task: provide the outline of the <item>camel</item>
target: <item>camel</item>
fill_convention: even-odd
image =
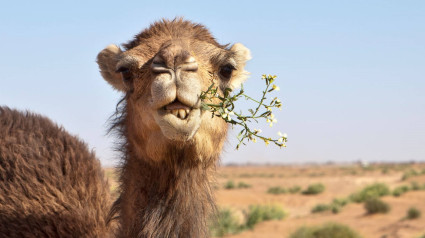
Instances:
[[[0,237],[20,238],[25,237],[108,237],[110,232],[108,228],[108,212],[111,204],[108,184],[104,177],[100,164],[94,153],[89,151],[84,143],[53,123],[48,119],[42,116],[27,112],[21,112],[4,107],[0,107]]]
[[[164,20],[153,23],[150,27],[138,34],[121,48],[116,45],[109,45],[98,54],[97,59],[101,75],[114,88],[122,92],[124,96],[117,106],[117,112],[110,129],[120,137],[121,144],[119,148],[122,153],[121,164],[119,170],[120,195],[112,207],[110,216],[118,220],[119,226],[116,237],[124,237],[175,238],[180,237],[208,237],[208,219],[216,208],[210,182],[213,177],[226,137],[228,126],[221,118],[215,117],[208,111],[201,110],[200,94],[208,88],[212,83],[219,88],[219,95],[227,88],[237,88],[247,77],[247,73],[244,69],[246,61],[250,59],[250,51],[239,42],[231,46],[219,44],[204,26],[179,18],[172,20]]]

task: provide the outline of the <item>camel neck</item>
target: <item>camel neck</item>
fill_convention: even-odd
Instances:
[[[200,161],[187,157],[185,151],[173,150],[169,157],[161,162],[149,162],[143,158],[128,158],[123,165],[121,173],[121,183],[122,193],[119,199],[121,228],[120,236],[125,237],[173,238],[184,237],[192,237],[197,238],[208,237],[208,230],[207,221],[211,213],[215,208],[214,201],[209,182],[209,170],[214,168],[204,166]]]

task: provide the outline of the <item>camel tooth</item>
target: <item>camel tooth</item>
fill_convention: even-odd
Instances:
[[[186,117],[186,111],[184,109],[180,109],[178,110],[180,118],[181,119],[185,119]]]
[[[184,110],[186,111],[186,116],[188,116],[190,112],[190,110],[188,109]]]
[[[171,112],[174,116],[178,117],[178,109],[173,109],[175,110],[171,110]]]

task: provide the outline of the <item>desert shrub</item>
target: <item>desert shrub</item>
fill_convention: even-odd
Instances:
[[[408,209],[407,212],[406,218],[409,219],[416,219],[420,217],[421,215],[421,211],[414,207],[412,207]]]
[[[225,189],[234,189],[236,187],[233,181],[231,180],[229,180],[224,186]]]
[[[335,214],[340,212],[342,208],[343,207],[349,203],[348,199],[344,198],[335,198],[332,202],[331,204],[318,204],[314,207],[312,208],[311,212],[313,213],[317,213],[321,212],[330,211]]]
[[[393,193],[392,191],[393,196],[398,197],[405,193],[406,192],[410,190],[409,186],[405,185],[401,185],[403,186],[396,187],[393,191]]]
[[[349,203],[349,200],[346,198],[337,198],[333,199],[332,203],[333,205],[343,207]]]
[[[209,229],[212,236],[221,237],[227,234],[235,234],[243,230],[245,228],[239,224],[238,220],[234,215],[230,209],[220,209],[215,220],[214,218],[213,220],[210,224]]]
[[[273,205],[258,205],[254,206],[250,206],[246,219],[246,227],[248,228],[252,228],[258,223],[263,221],[272,220],[280,220],[284,218],[287,214],[281,207]]]
[[[411,183],[411,189],[414,190],[420,190],[421,188],[421,186],[417,183],[419,182],[413,181]]]
[[[277,187],[270,187],[267,191],[267,193],[274,194],[285,194],[287,192],[286,189],[279,186],[275,186]]]
[[[419,173],[415,170],[414,169],[410,169],[410,170],[404,172],[404,173],[401,180],[403,181],[409,179],[411,177],[417,176],[421,174]]]
[[[340,212],[342,208],[343,207],[339,206],[332,205],[331,208],[332,213],[336,214]]]
[[[386,184],[380,183],[376,183],[371,185],[365,187],[365,188],[358,192],[350,195],[350,200],[354,202],[360,203],[372,198],[375,198],[387,195],[390,193],[390,190]]]
[[[301,187],[299,186],[292,186],[294,187],[290,187],[288,190],[289,193],[293,194],[297,193],[301,191]]]
[[[290,238],[360,238],[360,237],[357,233],[347,226],[335,223],[327,223],[327,224],[320,226],[306,227],[302,227],[298,229],[292,234],[291,234]]]
[[[382,174],[388,174],[389,172],[389,168],[383,168],[381,171]]]
[[[389,212],[390,208],[390,206],[386,203],[378,198],[371,198],[367,200],[366,199],[364,206],[368,214],[385,213]]]
[[[312,195],[321,193],[325,190],[325,186],[324,185],[320,183],[316,183],[316,184],[309,185],[307,189],[302,192],[304,194],[308,195]]]
[[[331,209],[331,206],[327,204],[318,204],[312,208],[311,211],[313,213],[318,213],[328,211]]]
[[[237,186],[237,188],[241,188],[242,189],[246,188],[250,188],[253,186],[244,182],[239,182]]]

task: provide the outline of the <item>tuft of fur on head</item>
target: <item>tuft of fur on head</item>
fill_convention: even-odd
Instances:
[[[123,45],[126,50],[129,50],[137,46],[145,44],[149,45],[153,41],[157,39],[164,40],[164,38],[168,39],[175,38],[186,38],[195,39],[201,41],[207,42],[217,47],[224,49],[228,45],[222,45],[218,43],[205,26],[191,22],[192,21],[184,20],[181,16],[172,20],[163,19],[152,24],[145,30],[136,35],[134,39]]]

